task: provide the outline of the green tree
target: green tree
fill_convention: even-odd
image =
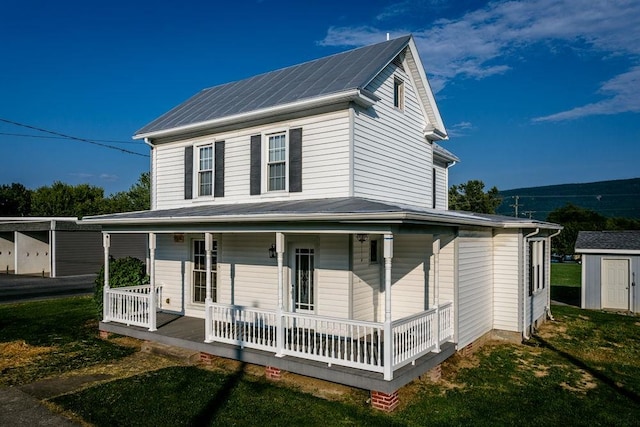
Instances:
[[[475,212],[479,213],[494,214],[501,201],[498,189],[494,186],[486,192],[484,190],[485,184],[479,180],[471,180],[466,183],[451,186],[449,190],[449,208],[453,210],[457,210]]]
[[[32,192],[21,184],[17,183],[13,183],[10,185],[0,185],[0,216],[28,216],[31,212],[31,198]]]
[[[89,215],[95,215],[104,213],[106,209],[103,188],[93,186],[86,184],[82,184],[75,186],[56,181],[51,187],[44,186],[37,189],[32,193],[31,206],[31,215],[36,216],[66,216],[81,217]]]
[[[142,261],[133,257],[128,257],[115,259],[110,256],[109,265],[109,284],[111,288],[115,288],[127,286],[136,286],[150,283],[149,277],[146,273],[146,264]],[[104,266],[103,264],[95,280],[96,288],[94,295],[94,300],[97,306],[100,318],[103,312]]]
[[[143,172],[140,176],[137,182],[131,186],[128,191],[118,192],[107,199],[106,203],[108,212],[111,213],[137,211],[150,209],[150,176],[149,172]]]
[[[586,209],[569,203],[564,206],[553,211],[547,216],[547,221],[562,225],[564,228],[560,234],[552,240],[552,251],[561,255],[573,254],[577,237],[579,231],[595,231],[607,229],[607,218],[592,210]]]

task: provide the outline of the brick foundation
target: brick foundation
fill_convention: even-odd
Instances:
[[[441,365],[437,365],[437,366],[428,371],[426,374],[430,381],[435,382],[439,381],[442,377],[442,370]]]
[[[265,375],[267,379],[274,380],[280,380],[282,377],[282,373],[281,369],[269,366],[265,366]]]
[[[203,352],[200,352],[200,356],[199,359],[201,363],[206,365],[210,365],[212,364],[214,359],[215,359],[215,356],[211,354]]]
[[[391,412],[396,409],[399,404],[399,399],[397,391],[389,394],[387,393],[376,391],[371,391],[371,404],[374,409],[381,410],[385,412]]]
[[[99,330],[99,338],[104,339],[108,339],[110,336],[110,332],[102,330]]]

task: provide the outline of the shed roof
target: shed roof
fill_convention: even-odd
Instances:
[[[576,252],[588,252],[596,250],[604,252],[619,251],[640,251],[640,230],[631,230],[627,231],[579,231],[575,246]]]
[[[355,49],[237,81],[205,89],[137,131],[135,137],[139,138],[152,133],[254,111],[355,89],[364,90],[367,84],[400,53],[405,49],[411,39],[411,35]]]

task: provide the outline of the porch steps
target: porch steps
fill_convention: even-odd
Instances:
[[[194,365],[200,361],[200,353],[192,350],[177,347],[157,342],[145,341],[144,342],[141,347],[142,352],[164,356],[181,362],[190,365]]]

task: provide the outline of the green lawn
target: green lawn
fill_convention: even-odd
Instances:
[[[581,264],[573,263],[551,263],[551,282],[552,286],[558,286],[581,287]]]
[[[91,297],[81,297],[13,304],[0,304],[0,381],[0,385],[17,385],[31,382],[49,376],[71,371],[80,368],[120,358],[133,353],[134,349],[99,339],[97,333],[96,307]]]
[[[443,364],[443,381],[436,384],[426,381],[417,381],[401,390],[402,407],[393,414],[383,414],[370,409],[365,401],[331,402],[238,372],[224,374],[193,367],[168,368],[92,387],[53,399],[53,403],[78,414],[85,420],[98,426],[125,425],[293,425],[319,426],[350,425],[374,426],[380,425],[420,426],[427,425],[637,425],[640,417],[640,318],[580,310],[573,307],[554,307],[555,321],[544,325],[538,336],[525,345],[498,343],[484,346],[476,355],[464,359],[457,356]]]

